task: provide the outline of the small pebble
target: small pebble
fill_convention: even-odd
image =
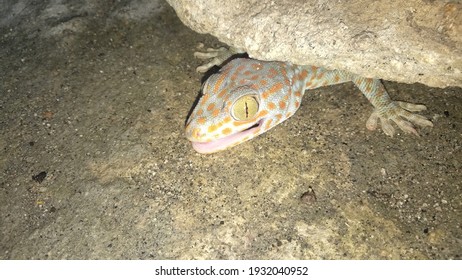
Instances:
[[[308,191],[302,194],[301,198],[300,196],[301,201],[307,204],[313,204],[317,199],[316,195],[313,189],[310,187]]]
[[[47,176],[47,172],[43,171],[37,174],[38,175],[34,175],[33,174],[32,179],[35,181],[39,183],[43,182],[43,181],[46,177]]]

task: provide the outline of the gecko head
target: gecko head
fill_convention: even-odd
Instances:
[[[212,153],[220,151],[239,144],[252,138],[264,132],[262,128],[265,122],[265,118],[267,111],[262,108],[261,100],[257,92],[253,89],[247,86],[241,86],[228,91],[226,87],[220,91],[211,91],[206,82],[203,89],[204,93],[188,119],[185,132],[188,140],[191,141],[193,148],[200,153]]]

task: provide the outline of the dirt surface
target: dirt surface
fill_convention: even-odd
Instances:
[[[462,259],[462,88],[437,89],[416,84],[412,85],[384,82],[393,99],[426,104],[429,109],[423,113],[434,122],[435,128],[420,130],[422,137],[401,134],[390,139],[380,131],[368,132],[365,123],[372,107],[351,83],[313,90],[305,95],[303,104],[294,117],[258,138],[223,152],[211,155],[197,155],[183,134],[185,120],[199,92],[202,75],[194,71],[200,63],[192,57],[198,45],[219,47],[220,43],[208,36],[196,34],[182,24],[168,5],[161,1],[100,1],[96,7],[79,1],[19,1],[3,10],[1,25],[0,112],[0,259]]]

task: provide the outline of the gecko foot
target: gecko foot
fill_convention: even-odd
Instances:
[[[414,126],[414,124],[424,127],[427,126],[432,128],[433,123],[426,118],[418,114],[411,112],[418,112],[426,109],[426,106],[399,101],[394,101],[380,110],[374,110],[374,111],[366,122],[366,127],[370,130],[375,130],[379,119],[380,119],[382,129],[386,135],[393,137],[395,130],[391,123],[393,122],[403,131],[419,136],[417,131]]]
[[[195,57],[203,60],[207,59],[211,59],[210,61],[196,68],[196,72],[204,73],[214,66],[219,66],[228,59],[235,54],[244,52],[232,47],[228,48],[222,47],[217,49],[212,48],[208,48],[205,52],[195,52],[194,55]]]

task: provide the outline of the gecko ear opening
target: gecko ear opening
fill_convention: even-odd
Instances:
[[[252,118],[258,113],[259,107],[259,102],[256,96],[254,95],[245,95],[236,100],[233,105],[231,110],[232,116],[235,120],[240,121],[244,121],[248,120]]]

